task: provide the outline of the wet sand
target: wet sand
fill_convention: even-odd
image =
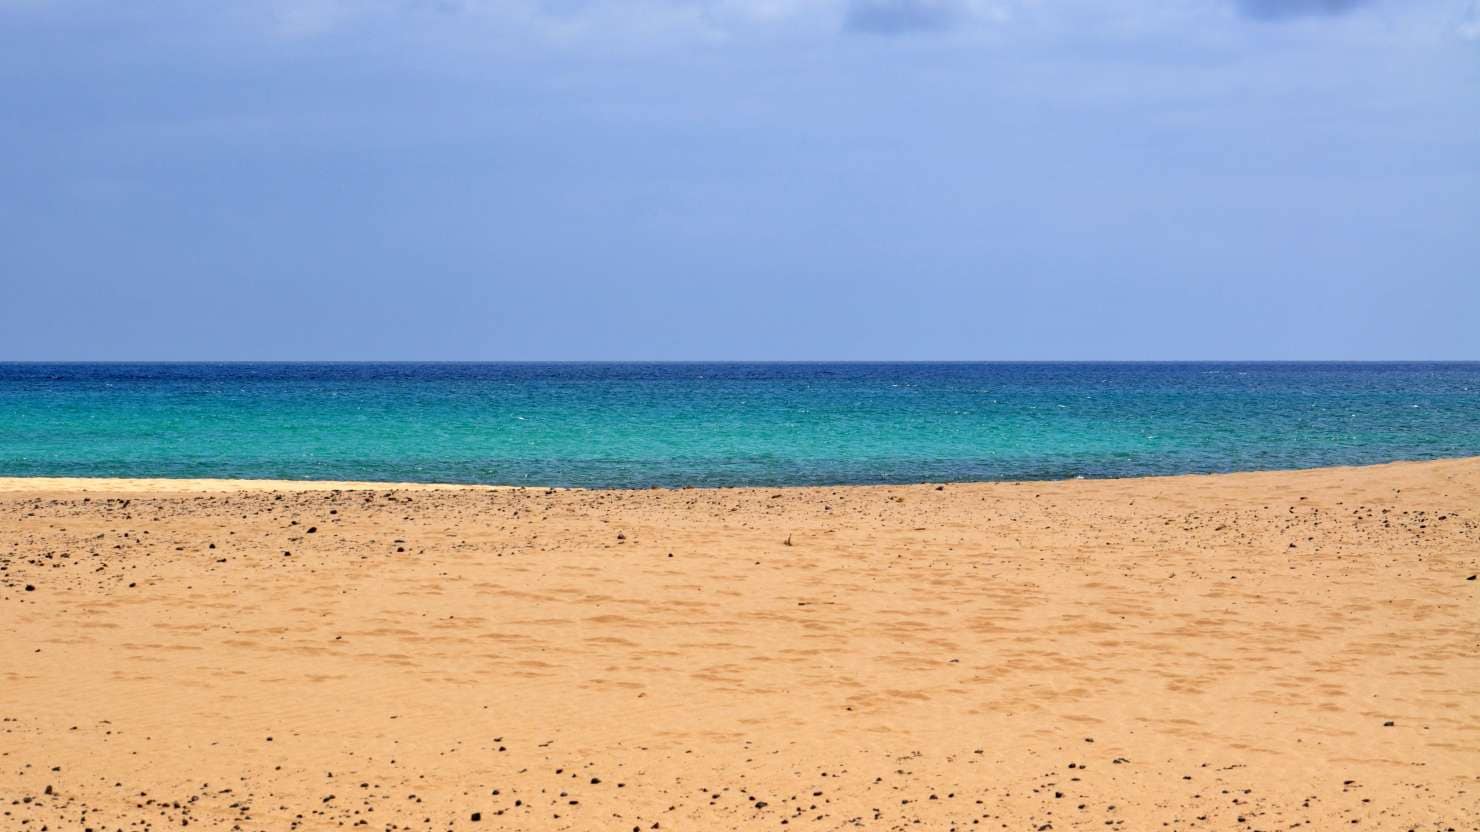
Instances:
[[[605,492],[173,481],[4,480],[0,493],[0,830],[570,829],[575,830],[844,829],[1480,829],[1480,485],[1480,459],[1346,469],[1134,480],[930,486]]]

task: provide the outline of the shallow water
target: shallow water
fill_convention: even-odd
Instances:
[[[821,364],[0,364],[0,475],[294,478],[609,486],[863,483],[1120,476],[1303,467],[1480,454],[1480,363]]]

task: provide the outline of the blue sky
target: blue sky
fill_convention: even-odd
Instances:
[[[1470,0],[529,0],[0,0],[0,359],[1283,359],[1480,358],[1480,4]]]

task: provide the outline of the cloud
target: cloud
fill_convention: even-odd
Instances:
[[[1371,0],[1235,0],[1241,12],[1247,16],[1259,20],[1273,21],[1308,16],[1334,16],[1341,15],[1368,4]]]
[[[1457,27],[1457,31],[1460,36],[1468,40],[1480,40],[1480,0],[1472,0]]]
[[[267,8],[277,34],[292,38],[309,37],[331,31],[370,11],[362,8],[357,9],[339,0],[292,0],[286,3],[279,0]]]
[[[845,12],[844,25],[846,31],[882,35],[894,35],[928,31],[937,31],[950,28],[961,20],[964,11],[959,4],[950,0],[851,0]]]
[[[248,6],[271,8],[280,31],[312,34],[351,22],[377,19],[395,25],[455,22],[462,30],[502,33],[512,40],[534,39],[559,43],[631,43],[680,40],[719,41],[769,28],[816,25],[820,18],[835,28],[843,0],[238,0]]]
[[[1228,23],[1229,14],[1260,22],[1339,16],[1378,5],[1379,0],[1133,0],[1109,4],[1099,0],[232,0],[203,4],[186,0],[143,0],[122,4],[99,0],[0,0],[0,14],[55,11],[55,18],[165,20],[172,14],[191,20],[225,19],[239,31],[264,31],[290,39],[310,39],[355,29],[439,31],[493,43],[595,44],[632,49],[653,43],[736,42],[788,32],[823,37],[841,33],[891,37],[964,30],[1047,38],[1111,39],[1118,35],[1154,37],[1185,32],[1206,33]],[[1394,0],[1383,7],[1395,16],[1402,10],[1448,6],[1448,35],[1480,40],[1480,0]]]

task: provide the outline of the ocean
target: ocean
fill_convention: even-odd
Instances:
[[[604,487],[837,484],[1110,477],[1347,465],[1480,454],[1480,363],[51,363],[0,364],[0,476],[210,477],[406,481]]]

